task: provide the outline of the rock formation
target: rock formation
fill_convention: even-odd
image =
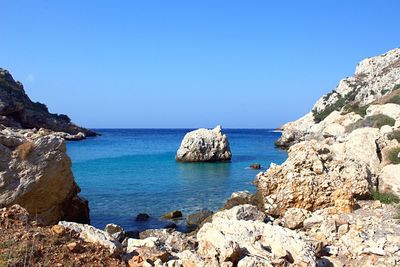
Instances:
[[[284,125],[281,138],[275,143],[279,146],[288,148],[299,142],[309,142],[313,140],[320,145],[325,144],[332,153],[333,157],[342,159],[344,163],[334,162],[339,167],[348,168],[349,160],[358,164],[365,165],[364,169],[371,174],[365,176],[371,185],[379,185],[379,189],[398,191],[400,174],[396,173],[397,167],[385,166],[394,163],[392,154],[400,148],[400,137],[392,137],[400,128],[400,49],[394,49],[382,55],[366,59],[357,66],[354,76],[343,79],[335,90],[319,99],[311,111],[299,120]],[[264,175],[258,176],[272,177],[276,171],[281,170],[278,176],[293,172],[299,177],[304,177],[303,172],[311,170],[309,166],[318,162],[308,162],[308,166],[304,166],[305,162],[294,154],[303,155],[304,151],[293,152],[294,148],[289,153],[288,162],[294,162],[290,165],[286,163],[279,167],[274,166]],[[309,182],[319,181],[320,175],[314,173]],[[261,179],[264,186],[274,187],[266,182],[269,178]],[[324,173],[330,172],[329,168],[324,164],[323,169]],[[271,189],[261,188],[261,191],[270,192]],[[300,170],[299,165],[303,165],[304,169]],[[265,203],[269,202],[265,198]]]
[[[282,127],[283,131],[281,138],[277,141],[277,145],[283,147],[288,147],[297,142],[305,140],[311,136],[320,134],[320,132],[311,130],[314,126],[322,122],[333,112],[361,114],[361,115],[384,114],[391,116],[398,113],[395,111],[387,111],[391,107],[375,109],[368,107],[372,104],[382,105],[386,103],[399,104],[396,100],[400,94],[400,49],[396,48],[382,55],[366,59],[359,63],[353,76],[344,79],[340,81],[338,86],[331,92],[320,98],[314,106],[311,112],[300,119],[296,121],[288,123]],[[399,107],[391,106],[398,110]]]
[[[18,128],[24,128],[35,129],[43,128],[58,132],[63,132],[72,135],[83,134],[86,136],[96,136],[95,132],[78,126],[72,123],[70,119],[67,115],[61,115],[49,113],[48,108],[44,104],[37,102],[32,102],[25,92],[23,85],[15,80],[7,70],[0,68],[0,124],[11,127]]]
[[[66,152],[66,147],[64,139],[52,134],[48,135],[38,135],[32,131],[26,130],[15,131],[8,128],[3,128],[0,132],[0,207],[9,206],[17,203],[27,209],[29,213],[43,223],[48,224],[53,224],[63,219],[73,221],[89,223],[89,211],[87,201],[81,198],[77,195],[80,190],[75,182],[71,169],[71,161]]]
[[[229,145],[228,137],[222,133],[222,129],[221,126],[217,126],[217,127],[211,130],[205,129],[200,129],[187,133],[184,138],[177,152],[176,157],[176,161],[187,162],[206,162],[231,161],[231,153]]]

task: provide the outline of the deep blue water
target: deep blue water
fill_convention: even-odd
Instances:
[[[282,163],[287,157],[286,152],[275,148],[273,142],[281,135],[271,130],[259,130],[225,129],[224,132],[228,135],[233,156],[231,163],[179,163],[175,161],[175,154],[184,135],[191,130],[179,129],[96,129],[102,136],[88,139],[84,141],[68,143],[68,151],[73,163],[73,172],[78,183],[82,190],[80,194],[89,200],[91,221],[94,226],[102,228],[108,223],[112,222],[122,226],[127,230],[142,230],[148,228],[160,228],[165,226],[168,222],[159,219],[162,214],[172,210],[182,210],[185,215],[203,209],[217,210],[234,191],[247,190],[255,192],[255,188],[252,182],[259,171],[247,168],[252,163],[261,163],[263,167],[268,167],[271,162]],[[147,222],[136,222],[135,218],[138,213],[147,213],[153,218]]]

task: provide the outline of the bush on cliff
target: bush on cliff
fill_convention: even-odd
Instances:
[[[389,140],[397,140],[400,144],[400,130],[396,130],[394,131],[388,135]]]
[[[349,104],[344,107],[343,110],[342,114],[344,115],[349,113],[353,112],[363,117],[365,117],[367,113],[366,112],[369,106],[369,105],[364,106],[360,106],[359,103],[352,103],[354,104]]]
[[[380,114],[375,115],[369,116],[350,125],[346,128],[346,132],[351,132],[356,129],[360,128],[369,127],[376,128],[380,128],[385,125],[394,126],[394,125],[396,121],[392,118],[386,115]]]
[[[387,103],[391,103],[398,104],[400,105],[400,95],[395,95],[397,96],[394,96],[387,101]]]
[[[393,164],[400,164],[400,157],[399,159],[400,151],[400,147],[396,148],[394,148],[388,151],[388,157],[389,161]]]

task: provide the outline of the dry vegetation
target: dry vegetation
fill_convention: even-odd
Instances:
[[[126,266],[122,260],[112,257],[106,248],[82,241],[75,232],[67,231],[62,231],[58,232],[50,227],[40,226],[36,222],[28,220],[28,215],[26,211],[18,206],[14,206],[6,210],[6,209],[0,210],[0,266]]]

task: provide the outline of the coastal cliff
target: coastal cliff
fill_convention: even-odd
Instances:
[[[63,132],[72,135],[77,135],[81,133],[88,137],[97,135],[94,131],[80,127],[72,123],[70,118],[66,115],[60,114],[51,114],[45,104],[31,101],[31,100],[25,92],[23,85],[19,82],[14,80],[11,74],[7,70],[0,68],[0,124],[8,127],[30,129],[36,128],[37,129],[42,128],[57,132]]]
[[[61,220],[69,220],[84,223],[90,223],[88,201],[78,196],[80,189],[74,179],[71,168],[71,161],[66,152],[65,140],[80,140],[97,134],[93,131],[73,125],[66,115],[50,114],[44,104],[32,102],[25,92],[22,84],[14,80],[10,73],[4,69],[0,69],[0,198],[0,207],[8,207],[15,204],[19,204],[23,207],[42,224],[53,224]]]

